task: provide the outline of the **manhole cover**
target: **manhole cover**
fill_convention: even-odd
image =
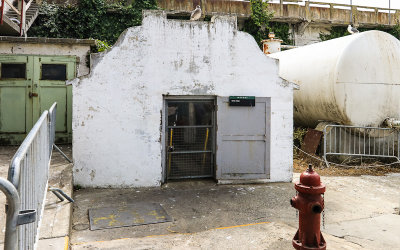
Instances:
[[[114,207],[100,208],[89,209],[90,230],[96,230],[101,229],[123,227],[158,223],[169,222],[172,220],[169,216],[161,206],[160,204],[150,203],[137,203],[133,204],[127,204]]]

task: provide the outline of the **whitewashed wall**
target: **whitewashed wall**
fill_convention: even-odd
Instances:
[[[162,179],[162,135],[161,112],[163,105],[163,95],[206,95],[219,96],[242,95],[265,97],[271,97],[271,177],[268,181],[292,181],[292,104],[293,85],[279,78],[277,62],[263,54],[250,34],[237,31],[235,18],[225,16],[217,17],[211,22],[200,22],[176,20],[167,20],[164,11],[149,11],[144,13],[143,26],[130,28],[124,32],[110,51],[98,55],[90,75],[76,80],[73,89],[73,135],[74,177],[75,184],[87,187],[109,187],[160,186]]]
[[[77,43],[78,39],[55,39],[33,38],[28,38],[28,41],[23,40],[25,39],[10,37],[5,37],[0,43],[0,54],[15,55],[38,55],[71,56],[76,56],[77,58],[76,72],[78,77],[85,75],[89,73],[89,69],[87,60],[87,56],[90,51],[90,44],[81,44]],[[58,41],[57,43],[51,43],[52,39]],[[34,40],[34,42],[30,42],[30,40]],[[88,41],[86,40],[80,40],[83,41]]]

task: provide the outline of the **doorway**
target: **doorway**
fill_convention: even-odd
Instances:
[[[70,143],[72,136],[72,86],[66,86],[65,81],[75,77],[76,56],[70,56],[0,55],[0,144],[16,145],[21,143],[42,113],[49,108],[55,102],[57,102],[56,127],[56,141],[59,143]]]
[[[215,99],[167,99],[165,103],[166,124],[165,129],[165,171],[167,180],[180,179],[214,177],[215,153]]]

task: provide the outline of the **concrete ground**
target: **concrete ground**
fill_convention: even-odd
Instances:
[[[289,199],[296,194],[292,183],[276,183],[257,185],[217,185],[212,181],[202,181],[171,182],[159,188],[113,189],[83,189],[74,192],[75,198],[71,243],[73,249],[291,249],[291,241],[297,229],[298,220],[294,209],[289,206]],[[400,174],[391,174],[386,176],[334,177],[323,177],[322,180],[327,184],[325,221],[326,228],[323,232],[329,249],[399,249],[400,241],[400,216],[398,210],[400,199]],[[91,231],[89,229],[88,208],[110,207],[115,204],[132,203],[136,202],[151,202],[160,203],[172,218],[174,222]],[[294,180],[298,179],[300,174],[294,174]]]
[[[45,208],[42,219],[40,229],[38,249],[43,250],[63,249],[69,244],[70,222],[70,218],[72,211],[72,204],[66,201],[60,202],[57,197],[50,192],[47,191]],[[53,153],[51,162],[50,171],[49,186],[59,188],[72,197],[72,164],[71,164],[63,158],[61,154],[54,150]],[[0,177],[7,178],[9,164],[13,156],[17,149],[17,147],[0,147]],[[5,195],[0,192],[0,229],[0,246],[1,248],[4,242],[5,222],[5,216],[4,205],[6,201]],[[70,145],[63,145],[59,148],[71,158],[72,158],[72,149]]]

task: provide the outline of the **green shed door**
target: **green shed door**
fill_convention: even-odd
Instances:
[[[56,141],[61,142],[71,142],[72,135],[72,91],[71,86],[65,86],[65,80],[72,79],[75,77],[75,66],[76,58],[73,56],[50,56],[0,55],[0,144],[17,144],[21,143],[39,117],[42,112],[50,107],[53,102],[57,102]]]
[[[33,72],[32,69],[32,58],[25,56],[12,56],[0,55],[0,130],[1,134],[0,139],[0,144],[14,144],[15,141],[20,141],[24,139],[27,131],[32,127],[32,104],[28,101],[29,97],[29,89],[31,86]]]
[[[61,142],[71,142],[72,134],[72,85],[65,85],[65,81],[75,78],[75,57],[47,57],[43,56],[34,58],[34,78],[35,80],[34,89],[38,94],[38,99],[33,103],[34,111],[33,115],[35,120],[39,118],[41,113],[45,110],[48,110],[53,103],[57,101],[56,132],[56,141]]]

